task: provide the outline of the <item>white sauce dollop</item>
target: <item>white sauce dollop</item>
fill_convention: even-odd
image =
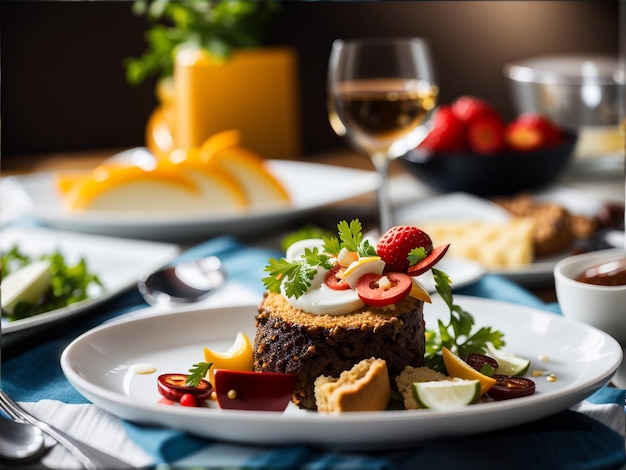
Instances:
[[[318,267],[317,273],[311,283],[309,290],[296,299],[295,297],[287,297],[281,285],[281,290],[287,301],[293,308],[300,309],[309,313],[319,315],[327,314],[332,315],[340,315],[350,313],[363,307],[366,304],[359,298],[355,289],[341,290],[334,290],[330,288],[325,284],[324,280],[327,270]],[[296,242],[287,249],[285,258],[292,261],[300,257],[304,252],[305,248],[317,248],[322,251],[323,239],[309,239]]]

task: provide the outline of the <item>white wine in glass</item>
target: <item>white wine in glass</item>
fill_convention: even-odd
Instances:
[[[387,182],[390,160],[403,155],[419,144],[426,134],[423,125],[436,105],[438,93],[431,57],[426,40],[419,38],[391,38],[381,39],[337,40],[333,42],[328,69],[328,106],[329,120],[335,132],[346,139],[356,150],[369,155],[380,177],[380,185],[378,191],[378,223],[381,234],[393,225]]]

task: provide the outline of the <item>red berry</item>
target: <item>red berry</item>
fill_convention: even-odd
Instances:
[[[505,133],[505,122],[499,117],[485,115],[477,118],[468,124],[466,133],[469,149],[476,153],[484,155],[490,155],[502,151],[506,148]]]
[[[183,394],[180,399],[180,405],[183,406],[191,407],[195,407],[197,406],[197,402],[195,397],[191,394]]]
[[[462,124],[452,111],[450,105],[440,105],[434,115],[432,129],[426,137],[417,147],[421,149],[442,152],[460,150],[464,150],[464,128]]]
[[[508,144],[511,148],[521,151],[529,151],[547,147],[560,143],[562,138],[562,132],[559,126],[541,114],[532,112],[523,114],[517,117],[509,123],[505,130],[505,137]]]
[[[379,240],[376,247],[376,252],[386,264],[385,270],[406,273],[409,267],[408,254],[415,248],[423,247],[428,254],[432,251],[432,241],[428,235],[420,229],[414,226],[403,225],[401,226],[395,226],[388,230]]]
[[[502,119],[497,110],[484,100],[474,96],[466,95],[458,98],[451,104],[452,111],[459,120],[466,125],[480,118],[483,118],[487,116]]]

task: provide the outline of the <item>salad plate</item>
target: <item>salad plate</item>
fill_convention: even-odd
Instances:
[[[622,350],[615,340],[601,331],[557,315],[522,306],[502,302],[459,295],[455,297],[456,303],[474,315],[476,328],[489,325],[503,332],[507,351],[531,359],[530,370],[542,369],[546,375],[534,378],[537,392],[529,397],[475,404],[448,411],[424,410],[325,414],[301,410],[291,403],[284,412],[221,410],[211,401],[209,407],[187,407],[163,404],[156,385],[158,375],[165,373],[185,373],[196,363],[203,360],[203,347],[226,351],[239,331],[254,338],[256,304],[209,308],[190,307],[147,317],[130,317],[113,321],[85,333],[68,345],[61,355],[61,367],[67,379],[83,396],[101,408],[125,420],[141,424],[178,429],[200,437],[235,442],[264,445],[306,444],[330,449],[367,450],[411,447],[432,438],[473,434],[507,428],[551,415],[577,404],[609,381],[622,361]],[[437,296],[425,308],[426,327],[435,325],[438,318],[447,321],[449,314],[442,299]],[[137,364],[153,366],[154,374],[137,374]]]
[[[98,276],[104,286],[103,290],[97,289],[93,296],[68,306],[19,320],[12,321],[2,318],[2,338],[3,344],[17,333],[21,335],[29,330],[82,313],[93,307],[106,301],[128,289],[136,287],[138,278],[142,275],[162,267],[174,259],[180,252],[179,246],[160,242],[132,240],[59,231],[45,228],[13,226],[0,231],[0,251],[5,252],[16,246],[23,253],[33,258],[59,251],[69,265],[74,265],[83,257],[90,272]]]
[[[8,205],[21,208],[22,212],[53,228],[112,236],[169,241],[214,236],[227,233],[233,235],[249,233],[253,226],[255,231],[268,230],[310,211],[369,193],[378,187],[378,177],[374,172],[329,165],[297,161],[267,160],[271,172],[284,186],[291,198],[289,204],[268,204],[261,207],[254,207],[245,212],[205,211],[156,211],[152,212],[70,211],[64,207],[54,183],[55,172],[43,172],[25,175],[6,177],[2,184],[11,187],[11,191],[5,191],[10,197]]]

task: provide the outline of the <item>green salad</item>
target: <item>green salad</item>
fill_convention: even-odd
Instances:
[[[44,276],[39,276],[38,281],[39,285],[37,295],[24,295],[21,290],[9,307],[3,299],[2,316],[10,321],[18,320],[65,307],[88,298],[92,295],[94,287],[102,290],[104,287],[98,276],[89,271],[86,261],[83,257],[74,265],[68,264],[64,257],[58,250],[35,258],[23,253],[17,246],[13,246],[10,250],[2,254],[1,261],[2,287],[6,287],[4,282],[8,283],[11,275],[15,274],[14,278],[34,263],[42,261],[47,262],[47,268]],[[27,292],[30,286],[25,286],[23,293]],[[10,294],[3,289],[3,297]],[[31,287],[30,294],[34,291]],[[28,282],[28,278],[24,282]]]

